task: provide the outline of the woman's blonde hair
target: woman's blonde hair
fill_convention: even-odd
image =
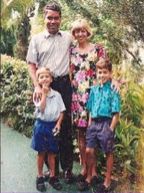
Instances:
[[[47,72],[52,78],[53,76],[53,75],[49,68],[43,67],[39,67],[41,68],[38,68],[36,72],[36,77],[38,81],[38,79],[40,74]]]
[[[78,19],[72,23],[72,25],[71,32],[74,37],[75,31],[75,30],[80,29],[85,29],[87,31],[88,35],[88,37],[91,37],[92,35],[92,30],[88,22],[86,21],[88,20],[82,19]]]

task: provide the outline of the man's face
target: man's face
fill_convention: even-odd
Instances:
[[[100,84],[103,84],[109,80],[110,80],[112,73],[112,72],[105,68],[101,69],[97,69],[97,78]]]
[[[61,15],[60,17],[59,12],[51,10],[48,10],[47,14],[45,16],[45,23],[47,27],[49,33],[52,34],[56,34],[58,31],[60,26],[61,20]]]

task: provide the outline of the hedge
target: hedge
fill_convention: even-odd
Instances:
[[[33,90],[28,73],[27,66],[27,64],[23,61],[4,55],[2,55],[1,60],[2,65],[1,72],[1,103],[1,115],[4,121],[10,126],[16,130],[23,133],[27,136],[30,137],[32,132],[32,127],[34,119],[33,113],[34,109],[33,103],[32,100],[32,92]]]

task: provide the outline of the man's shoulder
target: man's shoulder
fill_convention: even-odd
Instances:
[[[72,34],[71,36],[70,32],[66,31],[60,30],[61,35],[64,37],[66,37],[70,39],[72,38]]]
[[[43,32],[40,32],[36,34],[35,33],[32,37],[32,40],[34,40],[38,41],[40,38],[40,40],[44,38],[45,36],[45,31],[41,31]]]

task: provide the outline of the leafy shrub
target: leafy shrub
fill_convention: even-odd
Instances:
[[[23,133],[27,136],[31,136],[32,131],[32,127],[34,119],[33,114],[34,108],[32,100],[32,87],[28,73],[27,69],[27,65],[25,62],[3,55],[2,57],[1,80],[1,87],[2,91],[1,100],[1,114],[4,120],[13,128]],[[139,137],[141,133],[143,113],[144,111],[144,86],[140,85],[135,82],[135,77],[131,74],[126,76],[127,78],[127,82],[121,90],[122,106],[122,111],[120,123],[116,130],[116,137],[115,154],[116,160],[115,165],[115,169],[120,172],[125,171],[125,173],[134,173],[136,168],[136,154],[138,143]],[[102,154],[99,154],[98,169],[101,170],[102,168],[101,166],[105,161]],[[73,143],[75,150],[75,155],[77,156],[79,152],[75,135]]]
[[[139,139],[142,132],[142,121],[144,114],[144,85],[141,85],[137,80],[136,73],[133,72],[133,70],[129,70],[127,69],[124,74],[123,70],[119,71],[124,77],[125,75],[126,83],[124,86],[121,90],[122,108],[121,113],[121,117],[120,122],[116,130],[116,154],[115,152],[116,160],[116,165],[118,170],[119,168],[119,171],[124,171],[125,175],[129,175],[129,173],[135,173],[137,162],[136,158],[136,154],[138,146]]]
[[[33,114],[32,92],[32,86],[30,83],[30,81],[27,69],[27,64],[23,61],[9,57],[3,54],[2,58],[1,79],[1,87],[2,91],[1,100],[1,114],[3,118],[10,126],[19,131],[22,132],[28,136],[30,136],[32,131],[33,119],[34,119]]]

